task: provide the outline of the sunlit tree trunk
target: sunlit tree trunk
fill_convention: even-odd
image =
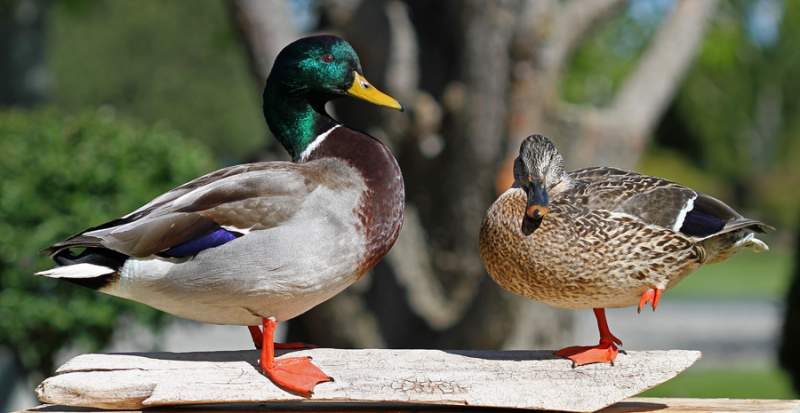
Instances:
[[[794,275],[785,301],[786,306],[778,352],[778,356],[781,367],[788,373],[796,392],[800,392],[800,352],[797,351],[800,346],[800,267],[795,260],[794,271]],[[795,238],[795,252],[794,257],[800,257],[800,233]]]

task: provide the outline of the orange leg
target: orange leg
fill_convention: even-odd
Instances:
[[[654,312],[657,307],[659,301],[664,290],[656,288],[651,288],[644,292],[641,296],[637,312],[640,313],[647,303],[651,301],[652,308]]]
[[[298,342],[291,342],[289,343],[274,343],[274,348],[280,350],[293,350],[312,349],[317,347],[315,345]],[[254,344],[257,349],[261,349],[263,339],[261,329],[257,326],[248,326],[249,331]]]
[[[274,319],[262,318],[263,329],[261,347],[260,367],[265,375],[277,386],[289,392],[309,398],[313,393],[313,389],[318,384],[334,380],[313,364],[310,357],[295,357],[275,359],[274,348],[275,350],[274,333],[277,323]],[[249,329],[255,338],[253,328]]]
[[[262,347],[263,336],[259,326],[255,325],[257,326],[248,326],[248,329],[250,333],[253,342],[256,349],[261,349]]]
[[[593,363],[611,363],[613,366],[613,362],[619,352],[618,345],[622,345],[622,341],[613,335],[608,327],[604,309],[596,307],[593,311],[596,318],[600,335],[600,340],[598,345],[594,346],[575,346],[564,348],[555,352],[556,356],[568,358],[573,361],[573,366],[578,366]]]

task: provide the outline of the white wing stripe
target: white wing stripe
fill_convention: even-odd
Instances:
[[[697,197],[696,193],[692,198],[689,199],[685,205],[681,210],[678,215],[672,229],[673,231],[678,232],[682,226],[685,220],[687,214],[693,209],[694,205],[694,201]]]

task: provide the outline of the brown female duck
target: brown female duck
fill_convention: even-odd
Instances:
[[[668,180],[607,167],[595,167],[565,173],[562,156],[547,137],[535,135],[524,139],[514,166],[515,184],[497,199],[487,212],[480,233],[480,254],[491,277],[509,291],[558,307],[574,309],[593,308],[600,332],[600,343],[595,346],[575,346],[559,350],[556,354],[570,359],[577,365],[598,362],[613,362],[622,343],[609,331],[603,308],[638,305],[639,311],[649,301],[654,311],[662,294],[703,264],[722,261],[740,249],[767,250],[767,244],[754,237],[754,232],[763,232],[771,227],[758,221],[745,218],[721,201]]]

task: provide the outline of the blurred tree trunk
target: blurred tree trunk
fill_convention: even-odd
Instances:
[[[45,97],[49,81],[45,63],[45,43],[46,39],[45,22],[49,0],[10,0],[0,3],[0,59],[3,63],[0,67],[0,106],[30,106],[41,102]]]
[[[379,137],[392,146],[405,175],[408,204],[406,222],[397,244],[369,277],[291,323],[290,338],[343,347],[423,347],[524,348],[570,344],[571,314],[502,292],[486,275],[477,251],[477,235],[484,212],[499,192],[510,186],[510,163],[522,138],[533,133],[548,133],[558,140],[568,160],[577,165],[607,163],[630,168],[644,149],[647,138],[672,97],[697,48],[716,1],[681,0],[662,25],[651,44],[609,108],[575,107],[561,102],[557,88],[559,78],[572,52],[599,23],[623,9],[623,0],[522,1],[453,0],[434,2],[423,0],[321,0],[320,7],[322,29],[343,35],[358,51],[368,78],[407,105],[408,113],[364,109],[363,104],[345,100],[335,103],[336,114],[345,123]]]
[[[800,395],[800,354],[797,349],[800,348],[800,233],[795,237],[794,274],[785,302],[785,309],[782,329],[778,352],[778,356],[780,365],[790,376],[794,390]]]
[[[298,36],[298,31],[292,22],[288,2],[278,1],[244,0],[232,0],[228,2],[231,17],[234,19],[234,27],[238,28],[246,47],[250,60],[252,73],[262,88],[265,84],[267,76],[274,60],[280,50],[287,44],[295,40]]]

